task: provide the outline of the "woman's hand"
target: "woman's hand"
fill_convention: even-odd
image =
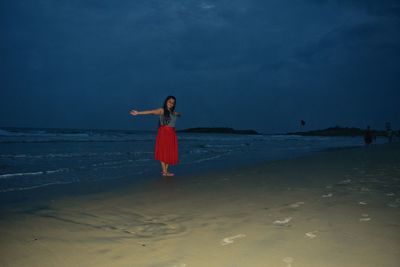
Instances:
[[[130,113],[131,115],[135,116],[139,114],[139,112],[135,110],[131,110]]]

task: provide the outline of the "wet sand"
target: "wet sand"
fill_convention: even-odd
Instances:
[[[312,156],[272,162],[250,167],[206,174],[160,178],[139,188],[134,186],[102,193],[65,197],[42,203],[26,203],[3,208],[0,219],[0,266],[150,266],[157,267],[226,266],[301,267],[374,266],[397,267],[400,263],[400,167],[400,144],[391,144],[371,147],[324,152]]]

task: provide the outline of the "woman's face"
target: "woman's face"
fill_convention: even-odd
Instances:
[[[172,109],[175,105],[175,100],[172,98],[171,98],[167,100],[167,107],[168,109]]]

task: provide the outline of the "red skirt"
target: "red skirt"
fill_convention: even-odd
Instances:
[[[155,159],[168,164],[175,165],[178,163],[178,144],[176,132],[174,127],[164,126],[160,126],[157,133],[155,149]]]

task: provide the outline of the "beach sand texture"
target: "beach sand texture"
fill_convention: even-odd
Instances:
[[[65,266],[204,267],[232,267],[236,266],[263,267],[396,267],[400,266],[400,147],[398,143],[379,146],[323,152],[307,157],[271,162],[251,167],[207,174],[163,178],[139,188],[128,187],[104,193],[67,197],[39,204],[35,203],[11,206],[2,210],[0,220],[0,266]]]

